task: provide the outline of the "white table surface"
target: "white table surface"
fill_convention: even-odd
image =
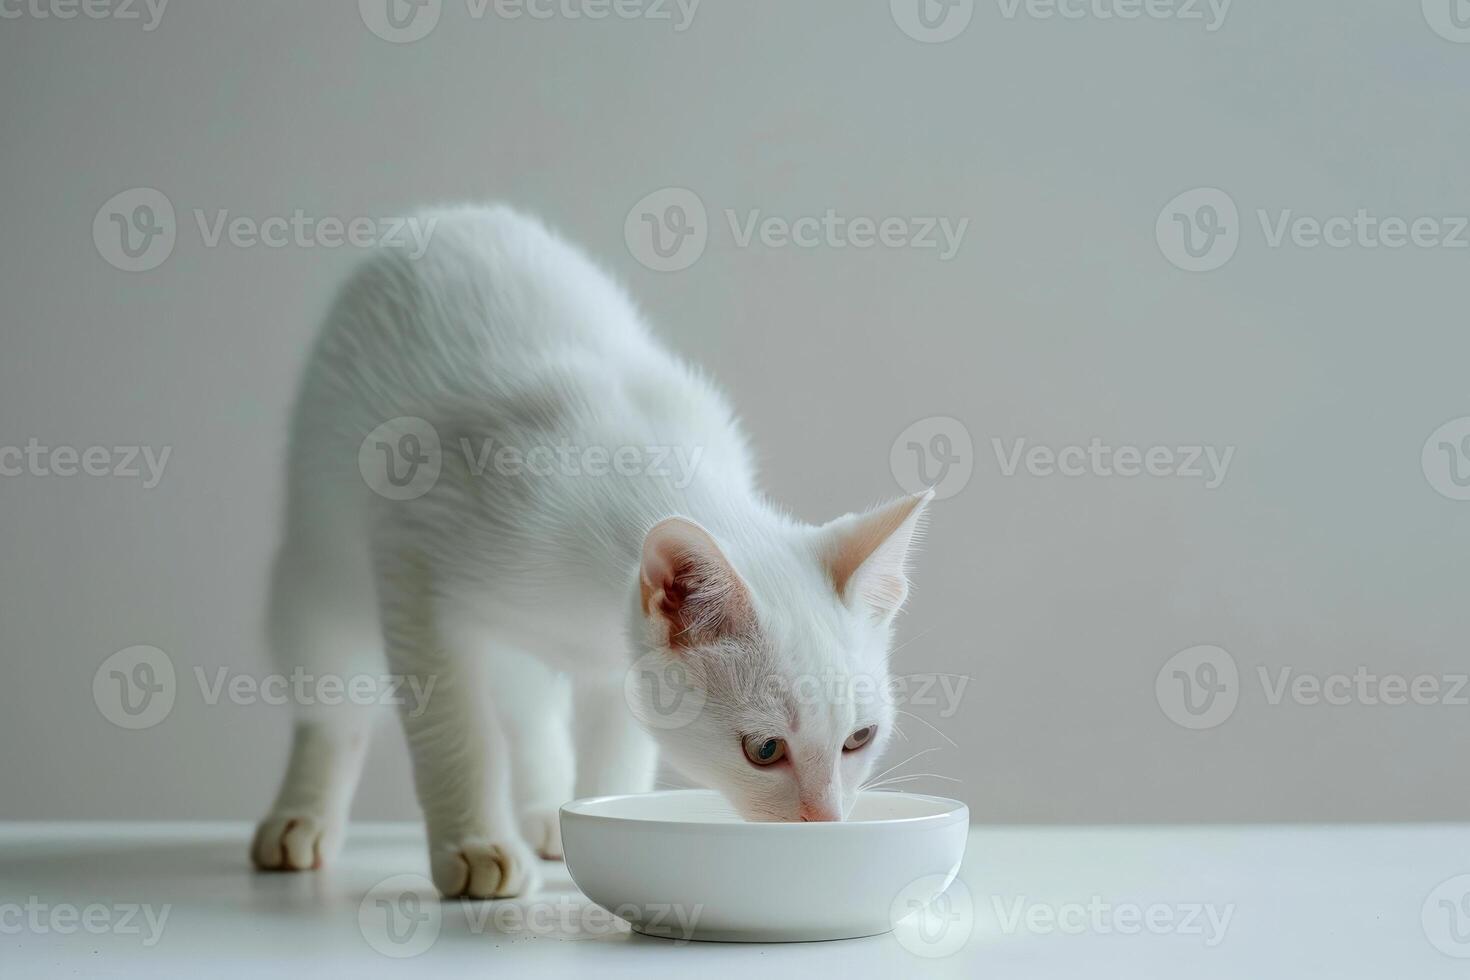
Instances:
[[[846,941],[789,945],[681,944],[631,934],[586,903],[558,864],[546,864],[548,887],[533,900],[467,906],[425,899],[407,943],[394,944],[358,915],[375,887],[389,876],[426,870],[420,830],[410,825],[355,825],[343,857],[327,871],[297,875],[251,873],[245,864],[247,826],[218,824],[0,824],[0,976],[296,976],[320,969],[325,976],[449,976],[638,978],[937,977],[1328,977],[1419,978],[1470,977],[1470,876],[1470,833],[1466,826],[1118,828],[973,828],[961,879],[973,902],[950,905],[948,931]],[[383,955],[374,945],[398,952],[423,951],[404,959]]]

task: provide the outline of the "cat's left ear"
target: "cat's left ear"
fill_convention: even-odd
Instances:
[[[711,534],[697,523],[682,517],[672,517],[659,522],[645,535],[640,575],[642,608],[658,642],[674,649],[692,647],[745,631],[753,620],[748,590]]]
[[[907,571],[910,553],[922,523],[926,506],[935,496],[932,489],[891,502],[862,515],[848,515],[837,519],[820,528],[822,555],[835,588],[841,598],[853,607],[866,607],[881,623],[891,619],[903,605],[909,590]]]

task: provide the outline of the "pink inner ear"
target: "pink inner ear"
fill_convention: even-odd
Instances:
[[[908,595],[905,564],[920,510],[933,494],[926,493],[905,498],[838,526],[827,559],[830,574],[838,594],[847,600],[860,599],[882,611],[895,611]]]
[[[743,627],[749,618],[749,598],[744,585],[712,537],[703,528],[683,518],[669,518],[655,526],[645,538],[640,586],[644,614],[657,617],[667,625],[669,646],[681,648],[708,641]]]
[[[656,612],[672,622],[683,624],[686,612],[690,612],[690,593],[695,572],[689,561],[676,558],[671,567],[656,583],[644,583],[645,597],[645,612],[649,611],[649,602],[654,603]]]

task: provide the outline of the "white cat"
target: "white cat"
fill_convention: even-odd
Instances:
[[[385,248],[363,264],[338,295],[309,362],[293,417],[285,526],[272,581],[269,640],[283,668],[355,681],[392,672],[428,694],[400,709],[428,831],[433,881],[445,896],[509,897],[536,887],[536,854],[560,857],[557,807],[575,796],[651,790],[657,748],[685,776],[721,791],[747,820],[842,820],[893,730],[892,705],[883,697],[893,617],[909,591],[904,568],[928,493],[815,528],[779,512],[757,492],[748,449],[726,402],[704,378],[657,344],[625,294],[578,251],[507,208],[468,208],[425,215],[434,232],[422,258]],[[271,813],[259,826],[251,852],[262,869],[316,868],[338,851],[376,708],[301,705],[289,767]],[[636,722],[669,711],[667,682],[679,685],[678,717],[645,727]],[[631,659],[640,671],[624,696]]]

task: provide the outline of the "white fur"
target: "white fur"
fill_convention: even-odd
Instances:
[[[792,820],[806,813],[841,817],[893,729],[890,706],[821,698],[795,705],[787,694],[801,677],[884,679],[895,601],[874,602],[869,581],[902,582],[903,564],[921,507],[909,500],[898,543],[876,549],[844,596],[835,589],[829,567],[859,518],[846,517],[822,529],[800,524],[773,508],[756,490],[751,457],[729,407],[708,381],[657,344],[625,294],[579,252],[511,210],[467,208],[425,215],[434,233],[421,259],[387,248],[364,263],[337,297],[308,365],[293,419],[285,526],[271,589],[270,640],[283,667],[348,678],[391,671],[435,684],[421,711],[401,711],[428,829],[434,881],[446,895],[505,896],[535,885],[532,851],[559,856],[556,808],[572,796],[651,789],[656,749],[624,701],[624,678],[631,655],[686,668],[708,698],[704,709],[687,727],[655,731],[667,760],[690,777],[720,790],[750,819]],[[330,860],[340,840],[375,710],[302,706],[288,775],[252,849],[259,866],[296,869]],[[640,557],[648,530],[673,515],[702,526],[747,601],[743,619],[702,645],[673,649],[657,614],[643,613]],[[479,446],[678,447],[699,461],[691,477],[476,472],[460,441]],[[406,415],[432,422],[443,446],[443,469],[432,490],[413,500],[393,501],[373,493],[358,466],[359,446],[379,424]],[[789,739],[790,764],[762,769],[746,761],[738,736],[758,732]],[[869,722],[879,726],[876,742],[857,752],[841,752],[842,740]]]

